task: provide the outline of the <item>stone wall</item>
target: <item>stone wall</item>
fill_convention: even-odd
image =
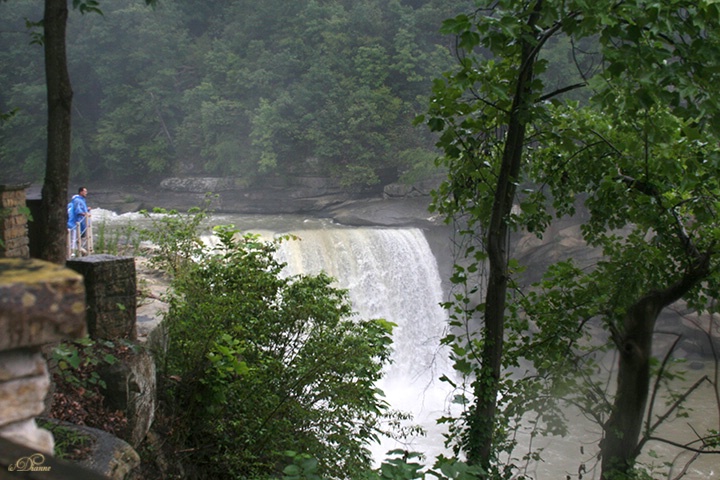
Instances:
[[[66,261],[68,267],[83,275],[85,284],[87,303],[87,323],[90,336],[94,339],[135,341],[137,337],[136,321],[137,317],[137,287],[135,261],[134,257],[122,257],[104,254],[97,254]],[[115,434],[136,448],[145,437],[154,419],[156,389],[155,376],[155,364],[152,356],[145,348],[138,348],[127,354],[122,361],[101,367],[98,372],[107,387],[104,393],[107,406],[124,412],[128,421],[127,430]]]
[[[24,184],[22,185],[0,185],[0,258],[29,258],[28,224],[25,203],[26,197],[25,190],[30,184]]]
[[[37,427],[34,418],[43,412],[50,382],[47,366],[40,348],[45,344],[82,337],[86,332],[85,313],[85,291],[82,277],[75,272],[57,265],[39,260],[19,259],[0,259],[0,354],[0,436],[43,453],[52,454],[54,443],[51,433]]]
[[[122,257],[105,254],[97,254],[73,259],[66,262],[67,267],[79,273],[84,277],[87,296],[87,323],[90,336],[97,339],[120,339],[133,340],[137,339],[136,328],[136,295],[137,291],[135,261],[134,257]]]

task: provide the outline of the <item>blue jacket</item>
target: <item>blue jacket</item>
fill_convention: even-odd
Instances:
[[[67,227],[70,229],[76,228],[77,221],[81,223],[81,231],[84,232],[87,227],[86,219],[85,215],[88,211],[86,200],[82,195],[77,194],[73,196],[71,201],[72,205],[72,209],[70,209]]]

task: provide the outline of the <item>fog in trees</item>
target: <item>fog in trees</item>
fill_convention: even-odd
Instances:
[[[410,124],[426,105],[432,76],[451,65],[450,38],[439,35],[439,20],[458,12],[463,2],[378,0],[321,2],[272,0],[260,3],[240,1],[211,4],[188,1],[162,1],[150,9],[142,1],[122,0],[100,4],[103,15],[84,15],[71,10],[67,38],[68,64],[74,93],[71,178],[96,182],[153,183],[167,176],[215,175],[236,177],[241,186],[266,178],[303,174],[331,176],[346,187],[362,188],[400,178],[417,178],[430,170],[435,155],[433,135]],[[0,112],[18,111],[0,127],[0,165],[20,180],[38,182],[43,176],[46,137],[45,130],[44,71],[41,47],[35,43],[43,31],[27,23],[42,19],[42,4],[31,0],[0,3],[0,59],[4,67],[0,76]]]

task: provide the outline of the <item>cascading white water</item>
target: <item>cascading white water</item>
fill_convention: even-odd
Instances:
[[[398,444],[387,438],[373,452],[376,459],[381,461],[387,451],[397,448],[423,452],[430,461],[443,450],[441,433],[434,420],[443,413],[448,398],[448,387],[438,381],[439,376],[451,370],[446,353],[440,348],[439,341],[444,334],[447,314],[440,304],[443,298],[440,278],[435,258],[421,230],[410,229],[334,228],[296,231],[301,240],[284,242],[279,252],[280,259],[288,264],[288,274],[316,274],[323,271],[337,280],[337,287],[348,289],[353,308],[361,318],[383,318],[398,325],[393,332],[394,349],[393,360],[379,386],[393,409],[412,413],[415,422],[428,430],[427,437],[415,439],[408,444]]]

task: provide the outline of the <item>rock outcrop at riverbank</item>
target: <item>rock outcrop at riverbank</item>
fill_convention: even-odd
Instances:
[[[265,185],[261,187],[242,185],[232,179],[212,177],[197,177],[193,178],[167,178],[154,187],[143,185],[100,185],[90,186],[89,205],[121,213],[157,208],[174,209],[182,211],[201,206],[208,200],[212,210],[219,213],[252,214],[304,214],[334,219],[339,223],[356,226],[411,226],[426,227],[443,223],[428,212],[432,189],[439,185],[440,179],[424,181],[414,185],[394,184],[372,190],[354,191],[341,188],[330,179],[319,177],[298,177],[291,183],[280,183]]]

